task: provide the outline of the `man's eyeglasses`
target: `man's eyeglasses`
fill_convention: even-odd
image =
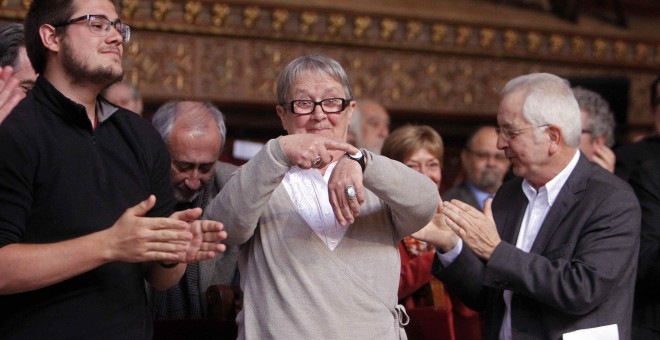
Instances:
[[[52,24],[53,27],[60,27],[86,20],[87,21],[90,32],[98,36],[106,36],[112,27],[113,27],[121,34],[123,43],[127,43],[130,41],[131,31],[129,26],[118,19],[114,22],[110,21],[105,15],[85,15],[80,17],[74,18],[61,22]]]
[[[524,128],[516,129],[499,128],[499,127],[496,128],[497,134],[502,136],[505,140],[509,140],[513,139],[526,131],[537,128],[546,127],[550,125],[548,124],[543,124],[545,125],[533,126]]]
[[[315,109],[317,105],[320,105],[324,113],[337,113],[343,111],[347,107],[351,100],[342,98],[328,98],[317,102],[310,100],[295,100],[290,103],[292,113],[297,114],[308,114],[312,113]]]

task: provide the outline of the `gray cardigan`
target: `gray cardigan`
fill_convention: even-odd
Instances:
[[[229,235],[226,243],[232,245],[243,244],[239,258],[239,268],[244,296],[243,310],[237,318],[240,339],[349,339],[394,339],[405,338],[405,333],[399,323],[407,321],[396,308],[400,261],[397,244],[403,237],[420,229],[432,219],[438,204],[437,188],[429,179],[400,163],[368,152],[368,165],[364,172],[365,200],[360,215],[350,227],[333,253],[326,246],[298,213],[281,182],[285,174],[292,165],[280,148],[278,140],[271,140],[256,156],[237,171],[217,197],[211,202],[206,211],[206,218],[222,220]]]

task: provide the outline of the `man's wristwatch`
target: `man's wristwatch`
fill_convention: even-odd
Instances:
[[[364,171],[366,166],[366,162],[364,153],[362,151],[358,150],[358,152],[354,154],[352,154],[346,153],[347,157],[357,162],[361,167],[363,173]]]

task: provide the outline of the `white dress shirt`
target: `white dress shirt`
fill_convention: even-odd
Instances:
[[[297,211],[310,227],[326,245],[329,249],[334,250],[341,241],[349,226],[343,226],[338,223],[331,205],[330,204],[327,184],[331,174],[337,162],[333,162],[328,166],[323,177],[317,169],[308,169],[304,170],[296,166],[291,167],[285,175],[283,182],[285,188],[296,207]]]

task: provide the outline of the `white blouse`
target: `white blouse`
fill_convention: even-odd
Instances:
[[[330,204],[328,190],[328,181],[333,170],[336,165],[335,161],[328,166],[324,176],[316,169],[308,169],[304,170],[296,166],[291,167],[284,177],[283,183],[285,188],[296,207],[297,211],[310,227],[325,244],[330,250],[334,250],[341,241],[349,226],[343,226],[338,223]]]

